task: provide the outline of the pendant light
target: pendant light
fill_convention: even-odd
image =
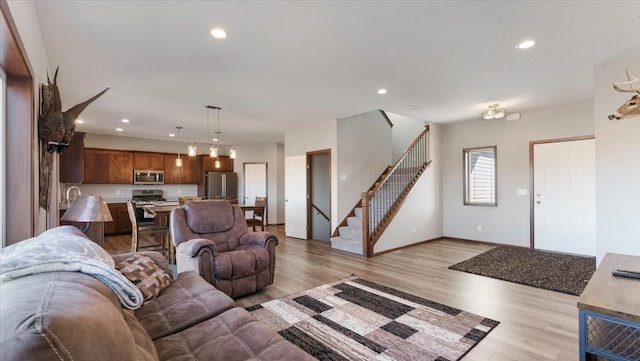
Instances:
[[[182,128],[182,126],[176,126],[177,131],[178,143],[178,148],[177,157],[175,161],[176,168],[177,167],[182,167],[182,160],[180,156],[180,132]]]
[[[209,145],[209,154],[210,158],[217,158],[218,156],[218,149],[217,145],[211,142],[210,129],[209,113],[209,109],[217,109],[218,111],[218,131],[216,131],[216,134],[219,134],[219,112],[220,108],[215,106],[208,105],[204,105],[207,110],[207,141]],[[213,141],[218,141],[218,140],[217,136],[215,140]]]
[[[192,142],[188,147],[188,156],[193,157],[195,157],[197,153],[197,146]]]
[[[210,150],[209,154],[211,158],[216,158],[214,165],[215,168],[221,168],[221,163],[219,158],[220,152],[220,141],[221,137],[220,124],[220,111],[222,108],[217,106],[205,105],[206,109],[213,109],[217,110],[217,127],[215,133],[214,131],[215,136],[213,139],[214,143],[210,144]],[[235,159],[237,155],[237,151],[231,146],[229,151],[229,155],[231,159]],[[207,120],[209,126],[209,117],[207,112]],[[212,139],[209,136],[208,139]]]

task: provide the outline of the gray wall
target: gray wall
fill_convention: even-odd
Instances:
[[[337,120],[337,142],[338,154],[336,152],[338,185],[337,194],[339,194],[337,212],[339,223],[354,206],[360,198],[362,192],[367,190],[379,176],[386,167],[392,164],[392,149],[391,145],[392,133],[391,128],[378,110],[368,112]]]
[[[442,175],[443,165],[442,156],[442,126],[431,123],[429,134],[429,152],[432,164],[416,185],[395,217],[374,247],[374,252],[379,252],[412,244],[427,240],[443,237]]]
[[[252,144],[239,144],[235,146],[237,150],[237,157],[234,161],[234,170],[238,175],[238,199],[242,202],[244,199],[244,163],[267,163],[267,196],[268,200],[267,211],[269,224],[279,224],[284,223],[284,196],[283,192],[279,190],[278,184],[284,182],[284,171],[281,165],[284,161],[281,150],[282,145],[274,143],[256,143]]]
[[[417,137],[425,128],[425,123],[405,116],[389,112],[385,112],[393,124],[392,133],[392,163],[397,162],[401,156],[402,156]]]
[[[594,70],[594,116],[596,143],[596,205],[597,259],[599,264],[606,252],[640,255],[640,116],[614,121],[607,120],[607,115],[612,113],[634,94],[616,92],[612,87],[612,82],[626,81],[626,68],[640,76],[640,47],[636,47],[625,54],[620,55],[615,59],[596,66]],[[639,88],[640,84],[635,84],[635,89]]]
[[[515,194],[518,188],[530,189],[529,178],[529,142],[540,140],[589,135],[594,135],[593,116],[593,102],[581,103],[561,106],[522,113],[522,119],[515,121],[478,119],[443,126],[442,148],[443,152],[443,185],[444,235],[450,237],[526,246],[530,243],[530,225],[529,196],[519,196]],[[497,145],[497,199],[498,207],[463,206],[463,176],[462,153],[463,148]],[[482,225],[482,232],[477,231],[477,225]]]
[[[331,165],[331,187],[332,191],[331,200],[331,226],[333,230],[342,218],[337,221],[337,163],[336,159],[337,149],[336,141],[337,119],[328,119],[321,121],[301,124],[300,126],[289,129],[285,132],[284,155],[286,157],[305,155],[307,152],[326,149],[331,149],[332,158]],[[287,175],[285,172],[285,183],[283,189],[283,195],[287,183],[291,181],[287,179]],[[306,202],[303,208],[306,208]],[[299,200],[302,202],[307,200]]]

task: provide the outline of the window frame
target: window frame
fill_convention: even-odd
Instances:
[[[462,153],[463,167],[463,205],[468,206],[479,206],[498,207],[498,198],[497,165],[498,161],[497,152],[497,144],[492,146],[487,146],[468,148],[464,148]],[[469,193],[469,183],[470,179],[469,174],[469,165],[468,163],[469,159],[468,155],[473,152],[477,152],[478,151],[493,151],[493,201],[487,202],[481,202],[470,200]]]

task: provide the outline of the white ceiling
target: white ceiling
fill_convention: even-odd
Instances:
[[[480,113],[497,100],[509,113],[592,99],[593,66],[640,44],[640,1],[443,1],[415,2],[349,1],[215,2],[203,1],[36,1],[51,70],[60,65],[59,82],[64,110],[109,86],[110,90],[81,114],[86,123],[77,127],[79,131],[166,140],[177,124],[183,126],[182,141],[207,142],[207,104],[222,107],[220,122],[223,143],[283,142],[285,129],[311,122],[320,122],[380,108],[420,120],[441,123],[480,118]],[[218,26],[228,31],[227,40],[214,40],[208,32]],[[538,42],[534,48],[525,51],[514,49],[520,41],[531,38]],[[380,86],[388,89],[388,94],[380,96],[375,93]],[[211,125],[215,128],[215,112],[211,112]],[[130,124],[119,123],[123,117],[131,120]],[[125,132],[117,133],[115,127],[123,127]]]

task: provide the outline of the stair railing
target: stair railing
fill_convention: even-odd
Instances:
[[[372,190],[362,193],[363,241],[363,252],[366,257],[373,257],[373,247],[378,239],[395,215],[401,203],[429,164],[429,149],[428,136],[429,128],[427,125],[424,131],[418,136],[404,154],[387,174]]]

